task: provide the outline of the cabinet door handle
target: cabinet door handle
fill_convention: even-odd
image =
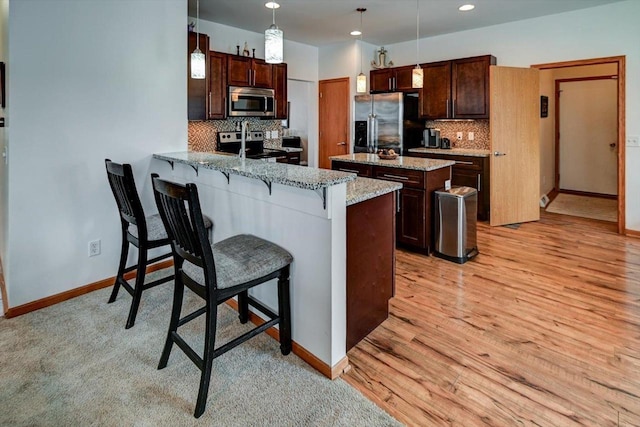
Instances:
[[[339,170],[345,172],[350,173],[354,173],[358,174],[358,171],[356,170],[349,169],[343,168],[339,168]]]
[[[249,69],[247,70],[248,80],[248,85],[251,85],[251,70]]]
[[[453,100],[452,103],[452,118],[456,118],[455,110],[456,106],[456,100]]]
[[[447,99],[446,102],[446,116],[449,116],[449,99]]]
[[[397,190],[396,193],[396,212],[400,212],[401,206],[400,195],[401,197],[400,190]]]
[[[480,192],[481,190],[481,176],[482,175],[478,174],[477,179],[477,191]]]
[[[406,180],[404,181],[411,179],[408,177],[400,176],[387,174],[383,174],[384,177],[393,179]]]
[[[393,90],[392,89],[392,78],[390,78],[392,77],[388,78],[388,83],[389,91]]]
[[[456,159],[455,163],[458,164],[472,165],[474,164],[473,162],[465,161],[457,161]]]
[[[209,117],[211,116],[212,104],[211,95],[211,91],[209,91],[208,95],[209,111]]]
[[[344,142],[340,142],[336,144],[339,146],[343,146],[346,145],[346,142],[342,141]]]

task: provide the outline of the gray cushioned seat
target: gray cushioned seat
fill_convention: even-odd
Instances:
[[[157,240],[167,239],[168,237],[161,218],[159,214],[155,214],[145,218],[147,227],[148,240],[152,241]],[[212,227],[212,220],[204,214],[203,217],[204,227],[208,229]],[[129,227],[129,231],[134,237],[138,238],[137,226],[131,224]]]
[[[229,288],[258,278],[280,269],[291,263],[293,259],[292,255],[282,247],[253,235],[243,234],[228,238],[212,245],[213,255],[215,264],[218,289]],[[191,279],[204,286],[205,281],[203,269],[185,260],[183,270]]]

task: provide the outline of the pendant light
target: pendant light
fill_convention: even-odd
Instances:
[[[360,73],[357,77],[356,82],[356,93],[366,93],[367,79],[365,75],[362,70],[362,32],[363,28],[362,23],[362,14],[368,9],[364,8],[357,8],[357,11],[360,12],[360,44],[359,48],[360,52],[360,62],[361,68]]]
[[[199,41],[200,35],[198,31],[199,13],[199,0],[197,0],[196,13],[196,46],[195,50],[191,53],[190,57],[191,79],[205,79],[205,55],[200,51],[199,46]]]
[[[283,31],[276,26],[275,21],[275,10],[281,6],[277,3],[272,1],[266,3],[265,7],[272,9],[272,15],[273,19],[272,24],[265,32],[265,62],[273,64],[278,64],[283,62]]]
[[[417,14],[416,37],[416,67],[412,71],[412,88],[423,88],[423,71],[420,66],[418,61],[419,39],[419,23],[420,19],[419,14],[419,0],[416,0],[417,8]]]

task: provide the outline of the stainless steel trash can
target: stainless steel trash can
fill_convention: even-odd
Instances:
[[[449,190],[439,190],[435,192],[435,255],[441,258],[449,260],[460,264],[464,263],[478,254],[476,234],[477,216],[477,190],[470,187],[453,187]]]

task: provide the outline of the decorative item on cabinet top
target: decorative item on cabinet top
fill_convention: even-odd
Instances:
[[[371,61],[371,66],[375,69],[380,69],[387,68],[395,66],[394,65],[393,61],[386,62],[387,60],[387,50],[383,47],[382,47],[377,51],[378,53],[378,60],[377,64],[375,60]]]

